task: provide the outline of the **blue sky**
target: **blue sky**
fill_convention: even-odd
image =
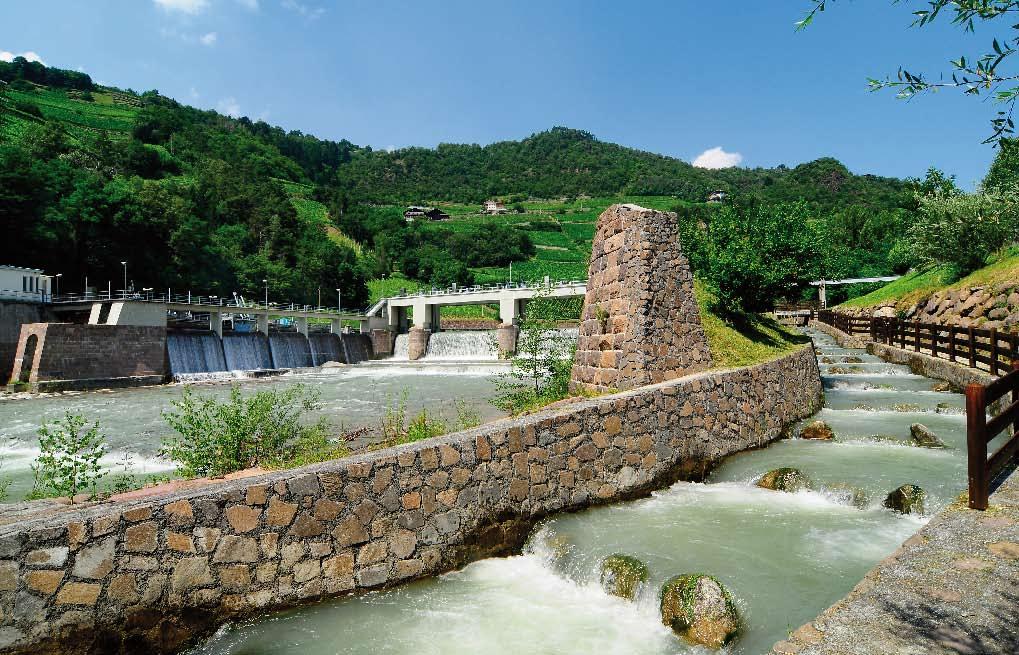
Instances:
[[[869,0],[837,1],[804,33],[792,28],[810,5],[809,0],[655,1],[548,0],[497,2],[479,0],[326,2],[322,0],[34,0],[0,7],[0,56],[32,52],[50,65],[87,71],[98,81],[140,91],[153,88],[192,105],[263,119],[286,128],[379,148],[517,139],[559,124],[591,131],[600,139],[692,160],[712,148],[739,155],[744,166],[792,165],[824,156],[836,156],[856,172],[917,177],[933,164],[955,175],[966,188],[983,176],[995,152],[982,143],[994,105],[948,92],[903,103],[890,92],[869,93],[865,79],[895,72],[899,64],[932,72],[945,69],[947,59],[983,51],[988,36],[966,34],[945,24],[922,30],[910,29],[912,3]]]

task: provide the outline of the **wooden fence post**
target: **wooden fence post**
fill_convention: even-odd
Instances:
[[[969,384],[966,389],[967,442],[968,460],[969,504],[970,509],[985,510],[988,505],[989,485],[987,465],[986,416],[985,386],[978,384]]]
[[[918,320],[914,320],[914,345],[916,353],[921,351],[920,343],[920,323]]]
[[[996,328],[990,328],[990,371],[992,375],[998,375],[998,370],[999,360],[998,362],[999,352],[997,332]]]
[[[967,329],[969,345],[968,343],[969,367],[972,368],[976,368],[976,341],[973,327],[969,326]]]
[[[954,363],[956,358],[955,339],[955,329],[956,329],[954,325],[949,325],[948,346],[948,353],[950,361]]]
[[[931,352],[932,356],[937,357],[938,355],[938,342],[940,337],[940,333],[937,326],[933,323],[929,324],[929,328],[931,335]]]

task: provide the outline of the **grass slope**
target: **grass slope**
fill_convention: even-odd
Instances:
[[[1019,252],[1013,250],[993,263],[955,281],[951,268],[945,267],[937,267],[919,271],[914,271],[868,294],[850,300],[838,306],[849,308],[859,308],[874,307],[891,303],[898,309],[904,310],[937,292],[943,290],[953,290],[976,286],[991,286],[1019,278]]]

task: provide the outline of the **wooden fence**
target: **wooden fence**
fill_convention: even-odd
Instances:
[[[999,330],[936,324],[890,318],[855,317],[828,310],[818,312],[818,320],[851,335],[867,335],[873,341],[928,354],[987,371],[996,376],[1009,372],[1013,361],[1019,360],[1019,333]]]
[[[988,385],[970,384],[966,389],[969,507],[973,509],[986,510],[992,482],[1009,465],[1019,452],[1019,360],[1012,364],[1012,371]],[[987,420],[987,407],[1008,394],[1011,394],[1011,403],[991,419]],[[1013,434],[988,459],[988,446],[995,437],[1008,431],[1011,426]]]

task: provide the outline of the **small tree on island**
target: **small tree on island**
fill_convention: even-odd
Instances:
[[[551,287],[546,286],[538,290],[527,306],[527,310],[519,321],[515,355],[511,359],[510,371],[496,379],[498,393],[492,402],[498,408],[515,413],[547,404],[569,396],[568,388],[576,345],[575,339],[558,329],[560,321],[578,317],[564,314],[575,307],[572,303],[564,307],[557,299],[551,297]]]
[[[36,482],[31,497],[66,497],[73,504],[75,496],[86,490],[90,490],[94,496],[98,482],[106,475],[100,465],[100,460],[106,453],[106,438],[100,431],[98,420],[87,429],[88,422],[84,417],[67,412],[63,418],[52,425],[44,423],[38,431],[40,452],[31,468]]]

